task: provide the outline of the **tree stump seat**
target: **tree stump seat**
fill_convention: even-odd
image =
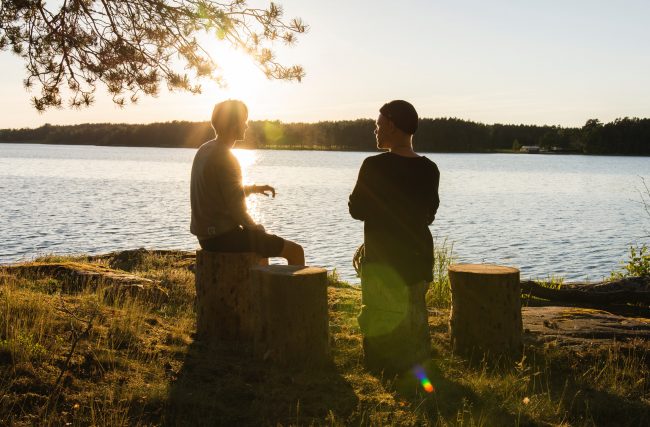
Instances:
[[[289,366],[322,365],[327,363],[330,359],[327,284],[327,270],[316,267],[280,265],[255,266],[251,270],[251,284],[256,303],[254,343],[254,352],[257,357],[272,361],[277,364]]]
[[[304,366],[309,365],[322,365],[330,360],[327,284],[327,270],[316,267],[277,265],[259,266],[260,257],[252,253],[217,253],[199,250],[196,257],[197,335],[202,341],[213,344],[218,343],[240,344],[252,348],[254,356],[282,365]]]
[[[489,264],[453,264],[448,268],[452,297],[452,305],[449,324],[452,346],[455,353],[467,356],[487,356],[491,358],[506,357],[512,360],[520,358],[522,349],[522,324],[519,269]]]
[[[254,327],[252,311],[255,296],[251,294],[250,281],[250,271],[252,267],[259,264],[260,257],[253,253],[220,253],[198,250],[196,256],[195,284],[196,290],[197,336],[204,342],[235,341],[247,342],[252,340]]]

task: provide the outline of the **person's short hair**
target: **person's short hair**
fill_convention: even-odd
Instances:
[[[247,107],[241,100],[226,100],[215,105],[212,113],[211,124],[216,134],[219,134],[233,127],[248,116],[248,111]]]
[[[406,101],[402,100],[394,100],[383,105],[380,109],[380,113],[391,121],[399,129],[407,134],[412,135],[418,130],[418,115],[413,105]]]

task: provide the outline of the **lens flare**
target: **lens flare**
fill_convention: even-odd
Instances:
[[[435,388],[431,382],[426,375],[425,371],[423,367],[418,365],[413,368],[413,372],[416,377],[420,382],[423,388],[427,393],[431,393],[435,391]]]

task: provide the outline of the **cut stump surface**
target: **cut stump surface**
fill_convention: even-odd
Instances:
[[[522,340],[522,326],[519,271],[515,268],[488,264],[455,264],[448,267],[448,271],[451,285],[452,303],[450,318],[450,335],[454,352],[463,355],[481,357],[485,355],[492,357],[506,356],[516,360],[520,355],[523,347]]]

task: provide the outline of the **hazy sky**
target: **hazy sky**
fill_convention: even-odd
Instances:
[[[383,0],[332,0],[326,1],[278,0],[288,17],[299,16],[310,25],[310,32],[299,38],[298,44],[288,49],[278,48],[279,59],[304,66],[308,75],[302,83],[270,82],[242,54],[235,54],[214,41],[215,60],[221,57],[230,86],[228,90],[219,89],[206,82],[204,94],[195,96],[164,91],[156,98],[142,99],[141,104],[118,109],[104,92],[98,92],[96,106],[82,110],[50,110],[40,115],[30,107],[30,95],[22,86],[24,67],[19,57],[7,52],[0,53],[1,81],[0,128],[93,122],[120,122],[141,123],[176,120],[208,120],[214,102],[228,98],[240,98],[249,104],[252,119],[277,119],[285,121],[310,121],[365,118],[375,118],[378,108],[386,101],[399,98],[411,101],[423,117],[455,117],[488,123],[521,123],[581,126],[589,117],[607,121],[626,116],[650,117],[650,24],[650,1],[546,0],[493,1]]]

